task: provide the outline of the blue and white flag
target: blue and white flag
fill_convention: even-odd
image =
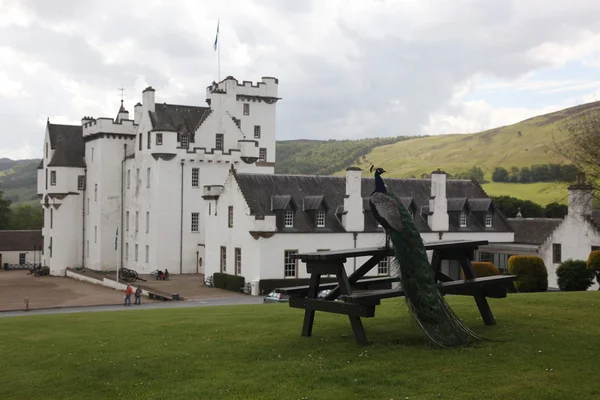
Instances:
[[[118,234],[118,226],[116,230],[115,243],[115,250],[117,250],[117,246]]]
[[[216,35],[214,45],[214,49],[216,52],[218,43],[219,29],[219,22],[218,20]]]

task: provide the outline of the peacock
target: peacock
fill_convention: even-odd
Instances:
[[[375,182],[375,190],[371,193],[369,201],[371,210],[379,223],[384,227],[386,234],[386,248],[391,243],[395,253],[397,270],[409,309],[414,318],[430,340],[435,346],[444,347],[467,345],[483,340],[462,323],[450,308],[436,285],[435,273],[429,262],[424,244],[412,218],[400,201],[393,193],[388,192],[381,175],[386,172],[383,168],[377,167],[374,172]],[[374,165],[369,171],[373,172]]]

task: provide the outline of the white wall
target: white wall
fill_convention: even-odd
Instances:
[[[32,249],[27,251],[0,251],[1,259],[0,269],[2,268],[4,263],[13,264],[19,264],[20,258],[20,254],[25,253],[25,264],[41,263],[40,262],[41,251],[36,250],[35,253]]]
[[[600,246],[600,235],[587,221],[576,215],[570,214],[565,217],[564,221],[547,240],[541,247],[540,253],[546,266],[548,273],[548,281],[549,287],[558,288],[556,270],[560,263],[553,263],[553,257],[552,244],[557,243],[561,244],[562,262],[568,259],[581,260],[587,261],[592,246]],[[598,283],[594,280],[594,285],[588,290],[594,290],[598,288]]]

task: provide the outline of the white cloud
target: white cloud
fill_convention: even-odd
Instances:
[[[157,101],[204,105],[205,87],[217,78],[217,56],[212,48],[217,20],[220,16],[221,78],[231,75],[244,80],[257,80],[266,75],[279,77],[282,102],[278,104],[278,138],[339,138],[451,132],[471,132],[522,119],[596,92],[599,85],[589,76],[534,77],[537,71],[578,62],[591,66],[600,64],[600,19],[600,3],[593,0],[572,0],[566,3],[531,0],[467,0],[445,1],[423,0],[370,0],[286,1],[270,0],[199,2],[192,0],[139,2],[132,0],[52,0],[0,0],[0,115],[10,134],[2,133],[0,155],[14,157],[31,148],[31,156],[40,156],[44,131],[37,121],[51,115],[51,121],[79,121],[83,115],[114,116],[119,105],[118,86],[126,88],[125,106],[131,110],[148,84],[157,89]],[[508,94],[524,100],[532,93],[553,96],[548,105],[515,107],[492,107],[489,98]],[[570,99],[555,100],[560,95]]]

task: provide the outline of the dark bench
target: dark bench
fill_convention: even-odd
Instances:
[[[375,309],[382,299],[405,296],[402,288],[363,290],[368,284],[400,281],[395,277],[383,277],[364,279],[363,277],[384,258],[394,256],[393,250],[388,248],[366,248],[298,254],[296,258],[306,263],[307,271],[311,276],[309,285],[277,289],[290,295],[289,307],[306,309],[302,331],[302,336],[311,336],[314,322],[315,311],[321,311],[348,315],[357,341],[361,344],[368,344],[360,317],[374,317]],[[517,276],[504,275],[476,278],[471,262],[474,256],[474,251],[481,245],[487,245],[488,241],[450,241],[429,243],[425,244],[426,249],[433,251],[431,266],[434,270],[439,289],[444,294],[464,295],[473,296],[485,325],[495,325],[495,320],[486,298],[506,298],[507,288]],[[459,262],[466,280],[454,280],[441,271],[442,260],[454,260]],[[370,256],[365,263],[348,276],[345,269],[344,264],[348,258]],[[336,275],[337,283],[320,284],[321,275]],[[317,296],[322,289],[331,289],[330,293],[320,300]]]
[[[370,286],[389,283],[398,282],[400,278],[387,276],[380,277],[376,277],[361,279],[350,286],[358,290],[365,289]],[[301,285],[303,286],[286,287],[275,289],[275,291],[289,295],[289,297],[306,297],[309,291],[310,285]],[[323,283],[319,285],[319,290],[334,289],[338,286],[338,282],[332,282],[330,283]]]

